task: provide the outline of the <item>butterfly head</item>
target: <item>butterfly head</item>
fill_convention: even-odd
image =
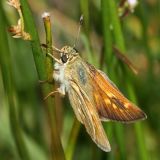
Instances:
[[[76,58],[79,54],[77,50],[75,48],[68,46],[64,46],[60,51],[60,59],[63,64],[69,63],[70,62]]]

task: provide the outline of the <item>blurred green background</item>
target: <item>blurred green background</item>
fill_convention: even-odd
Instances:
[[[38,81],[43,73],[38,71],[37,61],[33,53],[37,50],[32,48],[36,45],[40,47],[39,41],[35,39],[31,42],[20,39],[14,39],[8,31],[9,26],[16,24],[19,17],[16,10],[7,4],[5,0],[1,0],[0,5],[0,160],[18,160],[22,159],[29,160],[67,159],[82,160],[87,160],[91,159],[100,160],[119,160],[123,159],[132,160],[136,159],[147,160],[158,160],[160,156],[160,92],[160,12],[160,0],[153,0],[139,1],[133,12],[130,12],[125,0],[120,1],[118,0],[109,1],[105,0],[78,0],[34,0],[21,0],[22,8],[27,8],[26,3],[27,1],[30,7],[32,16],[24,9],[23,14],[34,20],[39,36],[41,44],[46,42],[43,21],[41,16],[44,11],[50,12],[51,16],[52,26],[53,44],[58,48],[68,45],[73,46],[74,44],[78,29],[78,23],[80,15],[84,14],[84,23],[82,27],[78,44],[76,47],[83,58],[106,72],[110,78],[130,100],[134,102],[144,110],[148,117],[147,120],[133,124],[121,124],[114,122],[109,122],[103,123],[111,145],[112,149],[111,153],[106,153],[100,150],[92,141],[86,132],[84,127],[79,125],[75,118],[67,97],[63,98],[56,97],[54,101],[50,106],[55,109],[49,110],[43,100],[44,94]],[[117,58],[113,50],[113,45],[128,57],[133,64],[138,68],[138,74],[136,75],[128,68],[126,64]],[[32,21],[27,21],[25,28],[28,32],[32,31]],[[124,13],[125,16],[119,17]],[[44,56],[39,58],[46,58]]]

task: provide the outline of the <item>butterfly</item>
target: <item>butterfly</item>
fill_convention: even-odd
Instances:
[[[55,81],[59,83],[59,88],[55,91],[51,92],[46,98],[53,95],[57,92],[64,96],[67,94],[69,98],[70,103],[77,118],[81,123],[85,126],[86,130],[92,139],[97,145],[100,148],[104,151],[109,152],[111,149],[109,142],[103,127],[101,121],[106,121],[110,120],[124,123],[128,123],[146,119],[146,114],[139,108],[125,97],[116,86],[108,77],[105,73],[97,69],[92,65],[85,61],[74,47],[65,46],[61,49],[53,48],[53,52],[59,53],[57,57],[55,54],[49,54],[55,61],[54,68],[53,77]]]

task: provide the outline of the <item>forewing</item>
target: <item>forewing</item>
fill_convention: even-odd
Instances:
[[[96,107],[100,116],[101,120],[110,120],[123,122],[130,123],[128,122],[133,122],[137,120],[145,119],[146,118],[146,114],[139,108],[132,103],[126,98],[123,95],[113,83],[109,79],[103,72],[94,68],[95,67],[87,63],[89,70],[90,71],[88,71],[92,80],[93,88],[94,99],[96,104]]]
[[[76,82],[72,81],[70,83],[70,88],[68,92],[69,97],[71,105],[72,106],[76,116],[79,121],[84,124],[85,127],[88,133],[91,137],[94,142],[103,150],[107,152],[108,152],[111,150],[110,145],[105,133],[98,114],[96,109],[92,104],[89,99],[89,98],[85,92],[83,90]]]

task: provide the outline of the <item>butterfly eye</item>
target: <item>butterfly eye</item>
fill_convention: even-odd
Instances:
[[[78,52],[78,51],[74,46],[73,49],[74,49],[77,54]]]
[[[66,54],[63,54],[61,57],[62,62],[65,63],[67,62],[68,58]]]

